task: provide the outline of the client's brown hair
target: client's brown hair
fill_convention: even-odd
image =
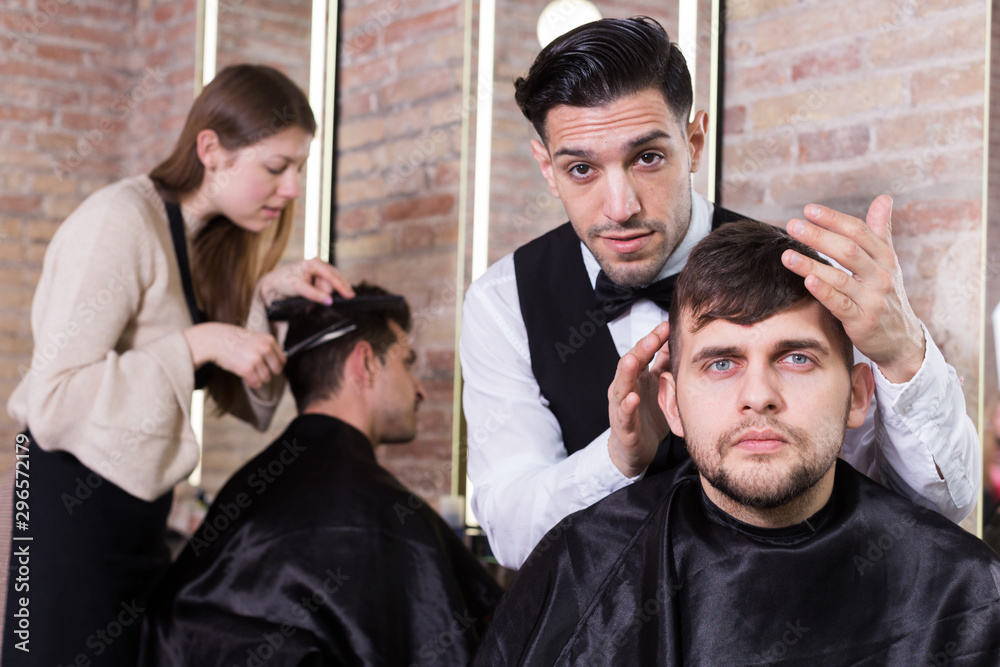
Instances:
[[[793,307],[805,299],[815,299],[805,287],[803,278],[785,268],[781,261],[782,252],[791,249],[825,264],[830,264],[815,252],[780,229],[767,224],[750,221],[740,221],[723,225],[699,242],[691,252],[685,267],[679,275],[671,301],[669,347],[672,373],[676,374],[678,359],[678,337],[685,325],[683,319],[690,316],[694,320],[689,330],[696,332],[713,321],[720,319],[739,325],[752,325]],[[839,320],[824,309],[848,370],[854,366],[854,346]]]
[[[386,362],[388,349],[398,340],[388,322],[394,321],[407,333],[411,327],[411,314],[407,303],[401,299],[399,306],[389,309],[343,311],[318,304],[307,308],[289,319],[285,345],[289,349],[297,343],[347,318],[356,326],[354,330],[329,342],[293,355],[288,360],[283,370],[299,411],[313,402],[336,394],[341,388],[346,360],[358,342],[367,340],[382,365]],[[352,287],[357,297],[390,295],[383,288],[363,282]]]

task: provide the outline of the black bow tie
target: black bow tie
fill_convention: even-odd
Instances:
[[[669,311],[672,294],[677,275],[675,274],[642,287],[622,287],[612,282],[602,270],[598,275],[595,286],[595,295],[598,305],[607,313],[608,321],[615,319],[630,307],[636,301],[643,298],[651,300],[664,310]]]

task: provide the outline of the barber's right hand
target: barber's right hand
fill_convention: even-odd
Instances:
[[[257,332],[229,324],[214,322],[207,322],[190,327],[183,332],[191,353],[195,368],[210,362],[238,376],[252,389],[259,389],[271,381],[274,376],[280,374],[287,359],[273,335]]]
[[[609,453],[614,464],[624,475],[631,478],[643,473],[655,456],[659,443],[669,434],[669,426],[658,404],[657,395],[660,375],[669,369],[669,354],[666,346],[669,332],[669,324],[663,321],[649,334],[640,340],[633,349],[622,357],[618,364],[615,377],[608,390],[610,428]],[[655,364],[650,365],[659,351]]]

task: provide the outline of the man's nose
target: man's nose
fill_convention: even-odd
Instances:
[[[626,171],[612,171],[608,172],[606,179],[606,189],[603,212],[606,218],[617,223],[623,223],[639,212],[641,208],[637,193]]]
[[[750,366],[740,379],[739,392],[739,401],[741,412],[750,412],[760,414],[771,414],[780,410],[784,406],[779,385],[780,380],[776,372],[768,367]]]

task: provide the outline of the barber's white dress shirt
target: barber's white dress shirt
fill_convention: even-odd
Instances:
[[[609,429],[583,449],[567,457],[558,421],[549,409],[532,372],[527,335],[519,303],[512,253],[498,261],[470,286],[464,304],[460,354],[464,381],[463,408],[468,427],[468,473],[473,485],[472,507],[500,564],[517,569],[548,530],[560,520],[640,478],[627,478],[613,465],[608,450]],[[864,426],[848,431],[842,456],[855,468],[918,503],[960,522],[975,506],[981,483],[981,461],[978,436],[969,417],[955,370],[946,363],[925,328],[926,350],[922,367],[908,383],[894,384],[885,379],[874,362],[870,362],[876,382],[875,398]],[[645,298],[608,325],[619,354],[623,355],[669,314]],[[714,205],[693,192],[691,226],[677,250],[670,257],[657,279],[680,272],[693,246],[710,231]],[[590,282],[594,284],[601,267],[582,241],[580,245]],[[868,360],[856,350],[856,361]]]

